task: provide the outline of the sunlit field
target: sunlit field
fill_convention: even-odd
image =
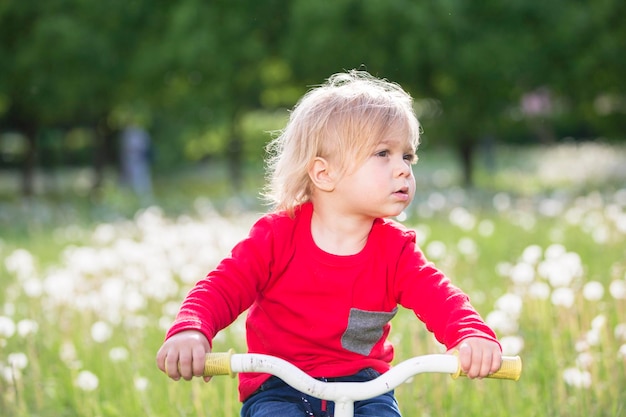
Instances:
[[[422,154],[415,168],[419,194],[402,221],[418,231],[419,242],[426,255],[470,295],[475,306],[498,334],[506,354],[522,356],[524,368],[520,381],[450,379],[447,375],[419,375],[396,390],[405,417],[464,416],[626,416],[626,151],[602,146],[567,146],[552,149],[499,150],[493,166],[481,164],[475,190],[459,189],[457,174],[447,154]],[[58,199],[36,203],[3,202],[0,208],[0,416],[155,416],[238,416],[236,379],[216,377],[211,381],[172,382],[155,367],[155,354],[187,291],[241,239],[262,210],[252,193],[231,198],[226,184],[202,171],[157,179],[157,192],[153,203],[136,210],[128,194],[116,194],[111,184],[103,201],[96,205]],[[420,354],[440,353],[443,349],[408,310],[394,318],[392,336],[398,361]],[[243,316],[215,339],[214,350],[245,351]],[[252,190],[261,183],[258,172],[245,186]]]

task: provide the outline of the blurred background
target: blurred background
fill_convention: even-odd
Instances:
[[[614,416],[626,414],[626,252],[626,2],[621,0],[573,1],[510,0],[506,1],[310,0],[108,0],[0,0],[0,412],[11,416],[236,415],[237,405],[234,382],[211,382],[215,388],[171,383],[156,370],[152,359],[186,291],[242,238],[264,207],[258,196],[264,182],[265,144],[285,125],[289,110],[307,90],[342,70],[361,69],[398,83],[411,93],[424,132],[416,166],[417,196],[403,219],[416,230],[427,256],[458,281],[506,343],[507,352],[524,356],[525,372],[518,384],[449,387],[447,379],[400,389],[399,394],[408,416],[453,415],[498,416],[502,414],[556,416]],[[400,358],[431,352],[439,348],[407,318],[398,320],[396,342]],[[241,322],[218,339],[219,347],[244,349]]]
[[[211,166],[224,170],[231,191],[240,192],[249,174],[258,177],[270,131],[283,128],[288,110],[306,90],[336,72],[356,67],[399,83],[413,95],[424,130],[422,151],[434,149],[450,151],[459,170],[457,181],[464,186],[476,185],[477,163],[497,164],[495,149],[503,145],[528,146],[589,141],[622,145],[626,128],[626,71],[624,3],[616,0],[589,3],[565,1],[492,1],[475,4],[465,1],[416,2],[403,0],[318,2],[273,0],[263,1],[110,1],[105,3],[71,0],[37,2],[4,0],[0,8],[0,200],[5,201],[28,197],[79,193],[97,203],[105,187],[121,180],[134,185],[124,167],[125,149],[123,132],[129,127],[142,128],[151,140],[144,152],[156,182],[191,168]],[[153,191],[145,185],[133,187],[142,194]]]

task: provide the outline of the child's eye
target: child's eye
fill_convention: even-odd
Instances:
[[[385,157],[389,155],[389,151],[387,150],[383,150],[381,151],[377,151],[375,155],[379,157]]]
[[[403,157],[405,160],[411,163],[413,163],[417,161],[417,155],[414,153],[408,153],[403,156]]]

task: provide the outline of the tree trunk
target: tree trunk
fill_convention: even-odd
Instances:
[[[461,165],[462,173],[462,183],[465,188],[471,188],[474,184],[473,175],[474,167],[474,163],[475,143],[471,140],[463,140],[457,145],[457,150]]]
[[[93,161],[94,179],[91,188],[91,195],[95,197],[99,195],[104,183],[104,177],[106,165],[110,161],[111,151],[110,142],[113,134],[104,121],[95,128],[95,137]]]
[[[23,197],[32,197],[34,193],[35,170],[36,164],[37,144],[36,129],[30,127],[23,132],[25,136],[27,145],[22,167],[22,182],[21,187]]]

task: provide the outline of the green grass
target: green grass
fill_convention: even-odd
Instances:
[[[133,196],[117,190],[111,177],[101,197],[94,201],[65,191],[26,203],[5,197],[0,214],[0,408],[2,416],[230,416],[238,414],[236,380],[218,376],[211,381],[172,382],[157,370],[154,358],[168,324],[189,287],[219,260],[245,232],[263,208],[254,198],[254,192],[262,183],[262,175],[252,169],[241,192],[235,195],[220,167],[205,167],[156,178],[154,203],[161,208],[144,210]],[[505,151],[495,172],[479,169],[476,190],[460,191],[450,153],[424,154],[416,169],[419,192],[405,222],[418,230],[422,247],[434,262],[471,296],[476,307],[485,318],[496,312],[507,312],[515,329],[497,329],[499,336],[521,339],[524,368],[520,382],[455,380],[443,375],[422,375],[395,390],[405,416],[626,416],[626,300],[609,289],[626,283],[626,201],[619,191],[621,177],[583,183],[552,178],[542,182],[533,169],[542,164],[537,156],[517,152],[527,168],[515,167],[514,151]],[[411,313],[403,310],[394,320],[392,335],[398,360],[442,349]],[[541,272],[551,262],[558,274],[578,265],[581,270],[560,286],[573,295],[571,306],[562,306],[551,299],[556,289]],[[215,350],[245,350],[241,319],[215,340]],[[518,316],[496,304],[505,294],[518,296],[522,306]],[[513,280],[511,270],[524,261],[534,277],[526,282]],[[605,293],[597,300],[584,291],[589,282],[600,282]],[[79,385],[84,375],[97,377],[97,387],[93,391]],[[566,372],[582,372],[582,381],[567,381]],[[548,289],[547,299],[534,297],[536,288]],[[528,256],[532,244],[539,248],[536,259]],[[6,322],[17,325],[12,333]],[[559,247],[569,256],[558,256]]]

